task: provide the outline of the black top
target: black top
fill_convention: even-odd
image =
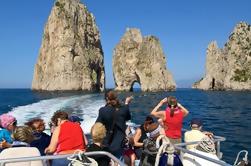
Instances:
[[[146,133],[147,133],[145,129],[144,130],[144,126],[143,123],[140,127],[141,132],[141,136],[139,140],[139,142],[143,143],[143,142],[147,137]]]
[[[33,132],[34,139],[31,143],[30,145],[31,147],[35,147],[39,150],[41,155],[45,155],[44,151],[46,147],[47,148],[49,146],[51,138],[50,136],[43,132],[40,133],[36,132],[34,134]]]
[[[104,155],[94,155],[96,156],[91,156],[91,158],[93,158],[96,162],[97,160],[98,165],[101,166],[109,166],[110,159],[108,159],[110,158]],[[101,147],[95,144],[90,144],[86,151],[86,152],[101,151],[108,151],[108,149],[104,147]]]
[[[127,127],[125,122],[131,119],[131,117],[128,105],[122,106],[117,110],[111,106],[108,105],[101,108],[100,108],[98,117],[96,121],[96,122],[100,122],[105,125],[105,127],[107,131],[106,136],[104,140],[104,145],[108,146],[111,153],[112,153],[119,150],[119,151],[122,150],[122,147],[121,147],[123,139],[125,138],[125,131]],[[112,130],[112,132],[113,131],[113,135],[112,139],[111,144],[108,143],[111,136],[110,132]],[[113,124],[113,121],[115,121],[114,129],[113,130],[112,129]]]

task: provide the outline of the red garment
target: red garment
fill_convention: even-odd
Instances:
[[[165,129],[165,133],[167,137],[174,139],[176,139],[181,138],[181,134],[183,119],[183,113],[181,109],[179,107],[175,108],[174,114],[172,118],[170,115],[170,111],[171,111],[169,107],[168,106],[165,112],[166,114],[166,118],[164,122],[164,125],[167,126],[167,129]]]
[[[83,132],[79,124],[73,122],[67,121],[60,125],[60,130],[59,135],[57,148],[56,153],[59,153],[65,151],[83,150],[86,148],[84,143]]]

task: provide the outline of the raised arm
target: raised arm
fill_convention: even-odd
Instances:
[[[189,113],[189,111],[179,103],[177,104],[179,108],[180,107],[183,113],[183,116],[186,117]]]
[[[161,100],[157,106],[155,106],[155,108],[151,111],[151,115],[152,115],[157,118],[161,118],[161,119],[165,120],[165,113],[162,109],[162,111],[158,111],[161,106],[165,103],[167,102],[167,98],[165,98]]]

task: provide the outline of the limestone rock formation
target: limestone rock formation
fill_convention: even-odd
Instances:
[[[206,72],[206,76],[194,84],[192,88],[196,88],[206,90],[251,90],[251,27],[248,23],[241,22],[235,27],[223,49],[219,49],[215,41],[210,43],[207,49]]]
[[[85,90],[104,91],[105,77],[103,61],[103,53],[101,44],[99,31],[95,23],[95,18],[79,0],[56,0],[44,30],[43,38],[38,59],[34,71],[34,75],[32,85],[32,90]]]
[[[166,68],[166,61],[165,56],[162,49],[159,41],[156,37],[152,36],[142,37],[140,30],[136,29],[128,29],[124,35],[119,43],[114,50],[113,57],[113,72],[115,83],[115,89],[123,91],[132,91],[134,82],[138,82],[141,86],[141,91],[150,91],[171,90],[175,90],[176,86],[171,74]]]

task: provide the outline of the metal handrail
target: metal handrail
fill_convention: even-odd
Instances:
[[[0,166],[5,166],[6,163],[11,163],[22,162],[33,161],[42,160],[42,161],[54,159],[60,159],[75,156],[77,156],[77,154],[67,154],[63,155],[56,155],[40,156],[29,157],[15,158],[1,159],[0,162]],[[122,166],[126,165],[123,163],[113,155],[111,153],[103,151],[97,151],[93,152],[85,152],[84,154],[87,156],[103,155],[107,156],[117,163],[121,166]]]
[[[174,145],[175,149],[179,150],[185,153],[187,153],[200,158],[204,159],[208,161],[210,161],[217,164],[224,166],[233,166],[221,160],[216,160],[200,154],[196,153],[181,147]]]

